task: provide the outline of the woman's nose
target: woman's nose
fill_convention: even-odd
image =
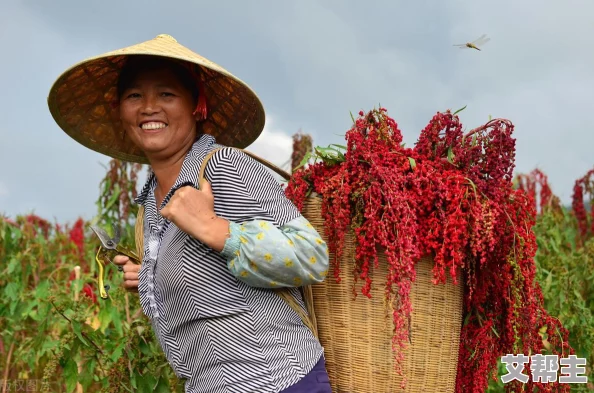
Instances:
[[[143,102],[142,110],[143,114],[149,115],[160,111],[160,107],[159,106],[158,101],[154,95],[145,95]]]

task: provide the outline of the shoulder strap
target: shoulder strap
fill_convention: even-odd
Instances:
[[[206,166],[208,162],[212,157],[215,153],[224,148],[220,147],[222,148],[216,148],[208,152],[202,161],[198,176],[197,183],[197,184],[199,188],[204,178],[204,174],[206,169]]]
[[[144,251],[144,206],[140,205],[138,209],[135,225],[135,243],[137,254],[139,257],[141,264],[143,259]]]
[[[216,148],[212,150],[207,154],[203,160],[198,179],[199,180],[198,185],[201,181],[203,179],[203,175],[205,170],[207,161],[211,158],[213,154],[222,149],[227,148],[231,148],[240,151],[254,159],[281,176],[287,180],[291,179],[291,175],[287,172],[270,162],[249,151],[233,147],[223,147],[219,148]]]
[[[281,288],[273,290],[300,316],[300,317],[303,322],[310,330],[316,338],[319,338],[316,323],[315,316],[316,315],[312,313],[313,307],[309,307],[311,300],[306,297],[307,291],[311,291],[311,287],[303,287],[300,291],[303,299],[306,304],[309,314],[304,311],[298,303],[294,296],[290,293],[288,288]]]

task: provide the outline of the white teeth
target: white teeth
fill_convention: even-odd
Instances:
[[[151,130],[165,128],[167,125],[165,123],[157,122],[149,122],[141,125],[141,128],[145,130]]]

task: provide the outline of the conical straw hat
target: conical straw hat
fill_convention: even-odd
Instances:
[[[120,160],[143,163],[148,163],[144,154],[133,144],[124,131],[113,105],[117,100],[117,84],[119,73],[129,55],[148,55],[161,56],[193,63],[199,66],[207,102],[208,113],[207,118],[199,123],[202,127],[201,132],[214,136],[219,144],[241,148],[245,148],[255,141],[263,130],[265,119],[264,109],[259,99],[249,86],[226,70],[181,45],[171,36],[163,34],[151,40],[84,60],[65,71],[57,80],[51,88],[48,99],[49,109],[56,122],[69,136],[90,149]]]

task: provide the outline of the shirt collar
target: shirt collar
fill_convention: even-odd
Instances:
[[[173,193],[182,186],[187,185],[191,185],[198,189],[198,177],[201,163],[207,152],[215,145],[216,141],[213,136],[206,134],[201,134],[193,144],[191,148],[184,158],[181,170],[173,186],[164,199],[163,203],[167,203]],[[152,193],[156,185],[156,179],[152,168],[149,167],[148,178],[141,191],[135,199],[135,203],[144,206],[148,198]]]

